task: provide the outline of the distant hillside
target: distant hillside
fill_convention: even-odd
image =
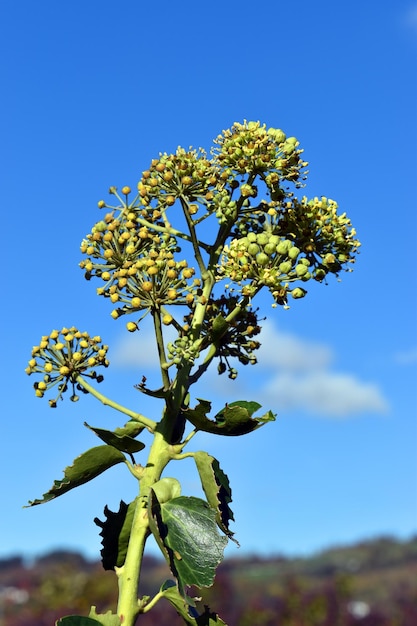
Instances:
[[[334,547],[307,558],[289,558],[282,556],[267,558],[249,557],[226,559],[219,569],[214,587],[204,593],[204,601],[224,619],[229,626],[354,626],[417,626],[417,537],[404,541],[383,537],[348,546]],[[87,561],[81,554],[65,551],[54,551],[37,559],[29,564],[19,555],[0,560],[0,605],[3,615],[0,626],[52,626],[58,617],[69,613],[88,614],[91,603],[97,605],[99,612],[114,608],[117,596],[117,584],[113,573],[103,571],[100,562]],[[148,556],[144,562],[144,575],[139,594],[152,596],[170,574],[164,562]],[[158,625],[177,626],[183,623],[167,604],[158,603],[157,610],[141,617],[138,623],[142,626]]]

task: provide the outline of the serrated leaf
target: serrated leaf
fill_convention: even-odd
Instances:
[[[174,575],[178,580],[180,592],[184,595],[185,586],[209,587],[213,584],[216,568],[223,559],[223,551],[227,542],[227,538],[219,534],[216,523],[216,512],[205,501],[198,498],[181,496],[170,500],[163,504],[159,503],[155,494],[151,489],[149,501],[150,527],[168,562]]]
[[[96,517],[93,522],[103,530],[99,533],[102,538],[102,546],[101,555],[103,568],[106,570],[114,570],[115,567],[121,567],[124,563],[131,531],[137,498],[133,502],[128,505],[123,501],[120,502],[119,512],[111,512],[107,506],[103,509],[106,520],[102,521]]]
[[[230,484],[227,476],[221,469],[217,460],[206,452],[201,451],[194,454],[194,458],[200,477],[202,486],[208,502],[211,507],[216,511],[216,519],[219,526],[226,535],[231,538],[235,534],[229,530],[229,521],[234,519],[233,514],[228,504],[232,501]]]
[[[92,448],[79,456],[74,461],[72,465],[67,467],[64,471],[64,478],[60,480],[56,480],[50,490],[44,494],[42,499],[37,499],[29,502],[27,506],[33,506],[47,502],[66,493],[72,489],[77,487],[90,481],[111,467],[126,460],[124,455],[118,450],[111,446],[105,445]]]
[[[187,419],[199,430],[215,434],[230,436],[237,436],[247,434],[258,428],[267,422],[276,420],[274,415],[270,410],[262,416],[257,418],[252,418],[253,413],[262,406],[255,402],[238,401],[228,404],[215,415],[215,421],[208,418],[207,415],[211,409],[211,404],[209,401],[198,399],[198,405],[193,409],[185,409],[184,413]]]
[[[127,434],[119,434],[115,432],[90,426],[86,421],[84,425],[91,430],[104,442],[120,451],[130,454],[140,451],[146,446]]]
[[[100,626],[101,623],[94,619],[88,617],[78,616],[73,615],[71,616],[66,616],[55,622],[56,626]],[[120,620],[119,623],[120,625]]]

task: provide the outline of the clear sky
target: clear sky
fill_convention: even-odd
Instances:
[[[67,399],[54,411],[33,395],[32,380],[23,373],[33,345],[53,328],[72,325],[100,336],[110,345],[110,366],[101,390],[134,409],[152,414],[156,407],[132,388],[143,374],[153,375],[146,327],[133,339],[110,315],[111,306],[95,296],[96,283],[86,283],[78,266],[80,241],[101,216],[96,205],[111,185],[135,187],[141,172],[160,151],[174,151],[178,145],[210,148],[213,137],[236,121],[258,120],[299,138],[311,171],[305,194],[332,197],[351,218],[363,246],[354,272],[326,286],[314,285],[304,300],[294,301],[289,312],[264,305],[267,316],[258,366],[242,372],[234,384],[210,374],[200,394],[220,405],[238,399],[253,399],[279,414],[276,422],[238,440],[199,434],[193,441],[194,449],[206,449],[217,458],[232,483],[236,532],[242,549],[228,548],[228,554],[303,554],[331,545],[389,533],[404,539],[417,531],[416,404],[417,339],[416,334],[416,99],[417,5],[416,0],[329,2],[236,1],[203,3],[76,0],[70,2],[15,0],[0,7],[1,153],[3,259],[1,391],[2,399],[0,557],[18,552],[33,556],[63,546],[97,558],[101,543],[93,518],[101,515],[105,504],[117,510],[120,498],[130,502],[136,495],[136,485],[121,465],[93,482],[46,505],[23,510],[27,501],[40,497],[77,455],[99,442],[82,422],[110,429],[122,423],[117,414],[85,396],[75,405]],[[182,480],[184,495],[198,494],[192,463],[174,465],[171,472]]]

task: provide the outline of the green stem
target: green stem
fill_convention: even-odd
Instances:
[[[151,313],[153,318],[155,336],[159,358],[162,382],[165,390],[169,389],[171,383],[167,369],[167,361],[165,352],[164,341],[163,333],[162,328],[160,311],[153,309]]]
[[[119,582],[119,597],[117,611],[120,621],[125,626],[134,626],[138,615],[141,611],[140,601],[138,599],[138,589],[144,549],[147,538],[150,535],[147,505],[149,492],[152,487],[160,478],[165,467],[173,457],[172,449],[168,443],[164,431],[164,427],[169,426],[164,417],[159,424],[160,430],[154,433],[154,440],[150,450],[148,461],[140,481],[140,488],[139,497],[137,502],[125,561],[122,567],[117,570],[117,574]]]
[[[97,399],[105,406],[109,406],[118,411],[130,417],[131,419],[140,423],[147,428],[150,432],[154,432],[157,425],[154,421],[139,413],[133,411],[119,404],[102,394],[81,376],[77,376],[77,383]]]

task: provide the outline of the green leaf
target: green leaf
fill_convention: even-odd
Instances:
[[[216,523],[216,513],[205,501],[198,498],[181,496],[170,500],[163,504],[159,503],[155,493],[151,489],[148,506],[151,530],[155,538],[170,566],[173,574],[178,580],[180,592],[183,596],[185,586],[209,587],[213,584],[216,568],[223,559],[223,551],[227,542],[227,538],[219,534]]]
[[[238,401],[228,404],[215,415],[215,421],[211,420],[207,416],[211,409],[211,402],[202,399],[198,399],[198,405],[193,409],[188,408],[184,410],[184,414],[194,427],[200,430],[215,434],[230,436],[237,436],[246,434],[258,428],[267,422],[275,420],[275,416],[270,410],[262,416],[257,418],[252,418],[253,413],[262,407],[256,402]]]
[[[123,427],[119,427],[114,430],[115,435],[127,435],[134,438],[146,428],[135,420],[129,420]]]
[[[74,460],[73,465],[67,467],[64,471],[64,478],[61,480],[56,480],[50,490],[44,494],[42,499],[37,499],[28,503],[29,507],[47,502],[93,479],[111,467],[126,460],[124,455],[113,447],[106,445],[102,445],[91,449],[82,454]]]
[[[115,448],[120,451],[130,454],[140,451],[146,446],[127,434],[114,432],[107,430],[90,426],[86,421],[84,425],[91,430],[102,440],[107,444]],[[142,426],[139,431],[144,429]],[[123,431],[123,428],[118,430]]]
[[[212,325],[211,338],[212,342],[215,344],[223,337],[228,330],[231,325],[225,320],[223,316],[219,314],[213,321]]]
[[[229,521],[234,519],[233,514],[228,504],[232,501],[230,484],[227,476],[221,469],[217,460],[206,452],[201,451],[194,453],[194,458],[200,477],[203,489],[209,504],[216,512],[216,519],[217,523],[223,532],[231,539],[233,535],[229,528]]]
[[[195,607],[195,602],[187,595],[184,596],[180,594],[178,587],[174,581],[168,580],[162,584],[160,591],[163,595],[173,606],[177,612],[184,620],[188,625],[196,625],[196,617],[198,617],[198,612]]]
[[[189,626],[228,626],[215,613],[211,613],[208,607],[205,607],[204,613],[200,615],[195,607],[195,603],[189,596],[183,597],[179,592],[178,588],[173,581],[166,581],[160,590],[163,595],[173,606],[177,612]]]
[[[119,616],[113,613],[109,610],[104,614],[96,614],[96,607],[92,606],[89,616],[96,621],[104,626],[120,626],[121,622]]]
[[[133,502],[128,505],[122,501],[120,503],[119,512],[111,512],[107,506],[104,509],[104,514],[106,518],[104,522],[95,517],[94,523],[103,529],[100,533],[102,539],[102,546],[101,555],[103,568],[106,570],[114,570],[115,567],[121,567],[124,563],[131,531],[137,498]]]
[[[73,615],[71,616],[66,616],[55,622],[56,626],[96,626],[102,623],[88,617],[78,616]],[[120,624],[120,621],[117,623]]]

